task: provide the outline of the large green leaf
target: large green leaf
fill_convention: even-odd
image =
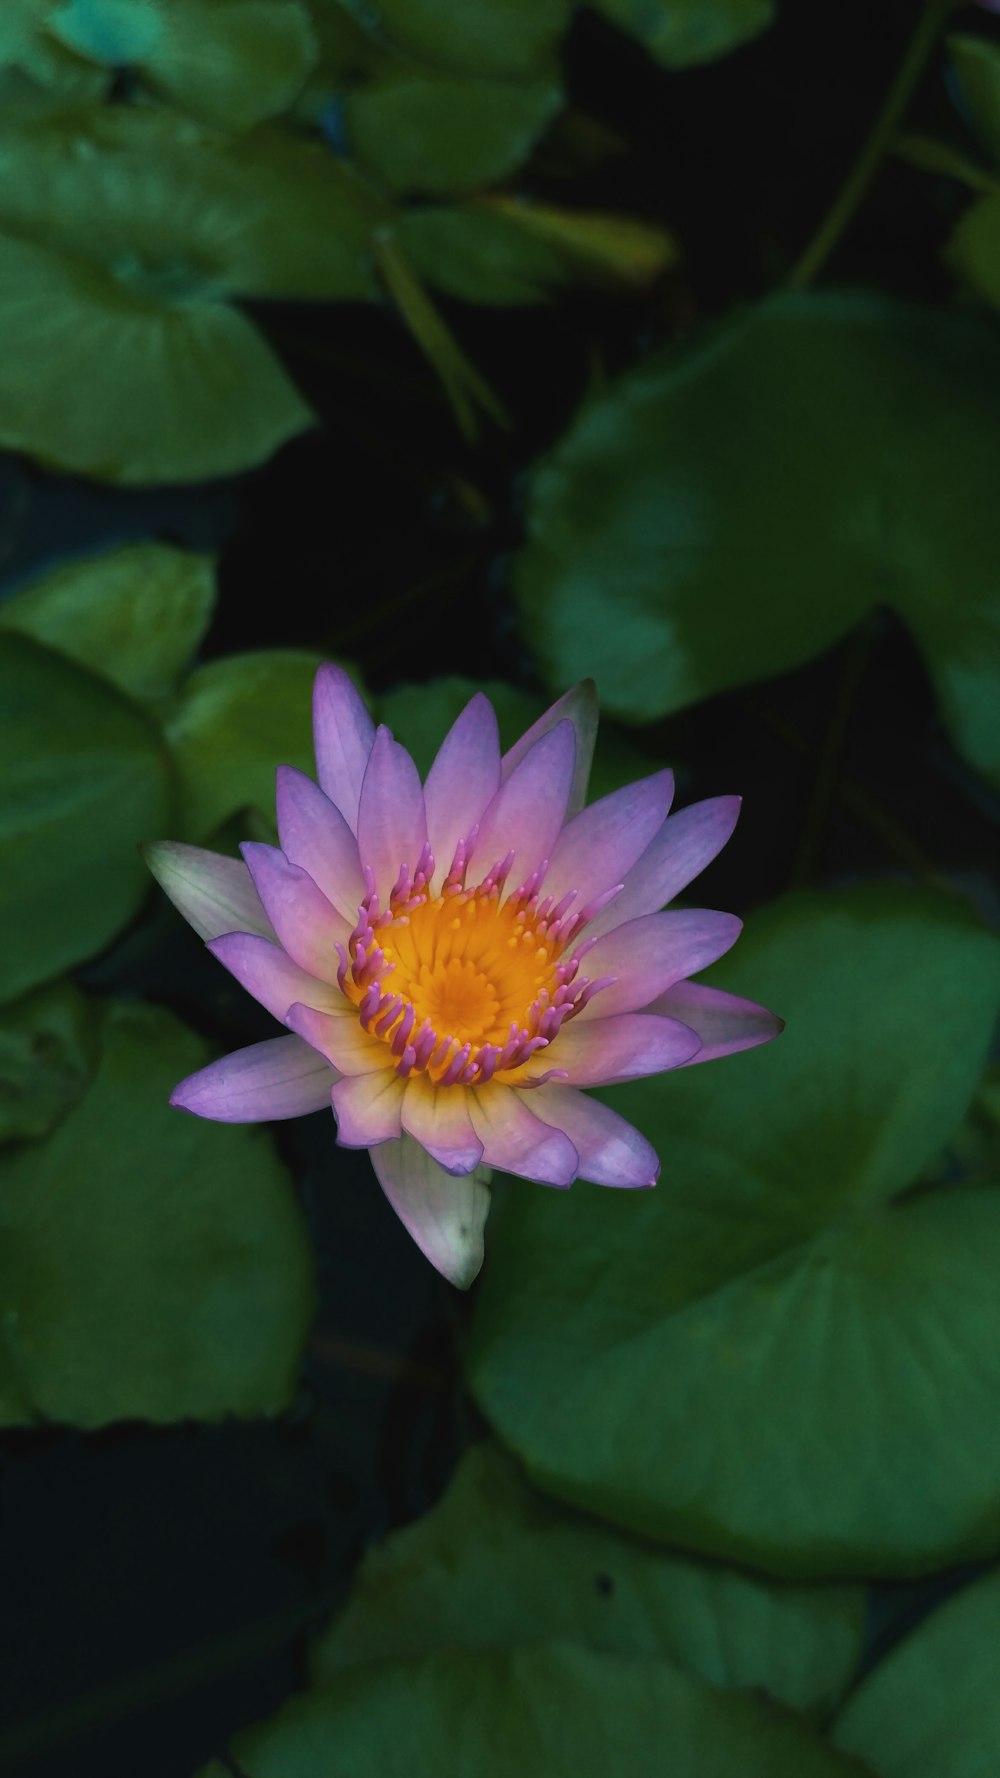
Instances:
[[[564,1195],[517,1183],[494,1227],[468,1355],[470,1382],[492,1423],[543,1488],[626,1526],[685,1547],[794,1575],[915,1573],[1000,1547],[1000,1423],[990,1407],[1000,1386],[1000,1192],[991,1189],[907,1191],[962,1117],[983,1063],[1000,992],[1000,946],[952,899],[888,888],[792,898],[764,912],[714,979],[783,1013],[788,1029],[773,1046],[618,1090],[607,1097],[654,1142],[664,1166],[657,1190],[637,1195],[579,1186]]]
[[[160,737],[144,714],[110,685],[27,637],[0,634],[0,754],[5,762],[0,839],[0,928],[5,936],[0,965],[0,1000],[10,998],[90,956],[107,944],[137,909],[148,891],[148,876],[135,848],[168,828],[171,807],[167,760]]]
[[[273,809],[276,766],[287,763],[311,774],[314,770],[311,719],[313,679],[321,658],[305,651],[265,651],[228,656],[200,667],[190,676],[167,718],[166,729],[177,767],[181,802],[181,827],[186,838],[201,840],[249,803],[268,813]]]
[[[1000,46],[987,38],[956,33],[948,37],[947,46],[963,97],[977,135],[995,165],[1000,167]]]
[[[306,10],[294,0],[66,0],[48,13],[47,28],[66,48],[114,68],[127,64],[142,75],[146,84],[155,92],[200,117],[239,130],[286,110],[297,96],[315,61],[316,47]]]
[[[993,329],[970,318],[900,306],[875,297],[799,294],[772,300],[690,348],[656,354],[591,401],[535,476],[528,517],[528,540],[515,572],[523,628],[553,686],[593,673],[606,706],[633,722],[653,719],[724,689],[792,668],[827,647],[874,604],[891,604],[914,630],[956,741],[980,769],[1000,776],[1000,523],[993,468],[1000,445],[1000,340]]]
[[[43,1136],[81,1095],[92,1074],[96,1058],[96,1041],[92,1013],[84,997],[70,981],[61,981],[44,987],[0,1008],[0,1141]]]
[[[186,482],[236,473],[264,462],[280,445],[312,424],[313,414],[259,334],[244,316],[219,304],[163,301],[130,287],[99,267],[0,233],[0,330],[6,346],[0,357],[0,444],[66,470],[122,484]]]
[[[388,68],[380,78],[360,86],[346,98],[345,119],[349,147],[364,167],[396,190],[434,195],[472,191],[507,176],[523,161],[561,104],[561,90],[556,77],[522,82],[465,78],[421,70],[403,63]]]
[[[672,1778],[847,1778],[862,1778],[863,1767],[823,1743],[805,1721],[758,1698],[716,1692],[655,1657],[622,1658],[577,1647],[545,1643],[506,1651],[436,1653],[425,1658],[348,1671],[323,1688],[293,1700],[274,1719],[236,1737],[233,1754],[245,1778],[424,1778],[562,1778],[638,1778],[663,1773]],[[214,1778],[221,1768],[213,1766],[201,1778]]]
[[[148,542],[122,546],[99,555],[59,565],[36,583],[0,604],[0,628],[16,630],[58,650],[109,679],[137,699],[156,703],[174,691],[180,674],[194,655],[211,618],[215,597],[214,560],[166,545]]]
[[[0,71],[29,79],[66,99],[80,99],[98,97],[107,86],[107,75],[52,38],[45,27],[48,16],[52,10],[52,0],[4,0],[0,13]]]
[[[639,40],[656,59],[669,68],[679,68],[709,62],[730,52],[772,23],[775,13],[774,0],[589,0],[590,4],[625,31]]]
[[[497,1447],[485,1443],[466,1453],[443,1499],[429,1515],[368,1552],[347,1606],[314,1651],[313,1677],[322,1684],[341,1669],[372,1661],[408,1658],[445,1647],[498,1648],[551,1640],[569,1640],[609,1654],[665,1656],[695,1676],[727,1690],[758,1689],[803,1710],[828,1710],[848,1683],[860,1655],[865,1596],[861,1587],[797,1587],[674,1556],[554,1505],[532,1491]]]
[[[368,247],[371,229],[391,215],[389,207],[352,169],[317,142],[292,137],[266,125],[233,139],[171,112],[151,107],[83,106],[27,117],[14,110],[0,123],[0,229],[110,271],[125,290],[165,303],[187,304],[229,296],[365,299],[377,293]]]
[[[833,1725],[833,1738],[840,1747],[860,1757],[882,1778],[995,1778],[1000,1739],[1000,1573],[996,1570],[961,1590],[927,1618],[875,1668],[863,1685],[851,1696]]]
[[[441,67],[473,75],[512,77],[530,75],[549,65],[552,52],[568,23],[572,0],[490,0],[490,5],[471,5],[462,0],[380,0],[376,10],[365,0],[345,0],[350,10],[366,25],[398,47]]]
[[[87,1427],[139,1417],[155,1421],[274,1412],[286,1403],[295,1386],[298,1357],[312,1303],[308,1244],[289,1181],[265,1131],[207,1124],[170,1108],[167,1097],[178,1080],[207,1060],[201,1042],[163,1010],[124,1002],[108,1011],[99,1072],[89,1092],[45,1141],[9,1151],[0,1162],[0,1350],[14,1391],[0,1389],[0,1418],[11,1424],[53,1419]]]

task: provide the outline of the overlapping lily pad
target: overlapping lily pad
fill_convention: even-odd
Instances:
[[[363,1778],[511,1778],[553,1778],[553,1774],[572,1773],[575,1778],[625,1778],[660,1770],[679,1778],[817,1778],[862,1778],[865,1767],[824,1743],[804,1720],[754,1697],[715,1692],[656,1656],[624,1658],[564,1644],[545,1644],[491,1652],[442,1651],[420,1659],[350,1670],[325,1687],[293,1700],[270,1721],[237,1736],[232,1752],[246,1778]],[[226,1767],[214,1763],[200,1778],[220,1778]]]
[[[930,1615],[881,1662],[848,1701],[832,1725],[834,1743],[863,1760],[881,1778],[921,1778],[932,1772],[942,1778],[993,1778],[1000,1741],[1000,1572],[995,1570],[960,1591]]]
[[[18,631],[67,655],[141,701],[157,704],[174,690],[183,669],[191,662],[210,620],[215,600],[214,564],[211,558],[149,541],[129,545],[61,565],[0,605],[0,628]]]
[[[528,513],[528,541],[515,570],[523,629],[553,687],[597,672],[605,704],[630,721],[651,720],[719,691],[792,668],[827,647],[873,605],[891,605],[912,629],[936,683],[946,721],[957,744],[980,769],[1000,777],[1000,523],[991,468],[1000,449],[1000,340],[993,329],[969,317],[937,313],[860,295],[810,294],[776,298],[687,348],[654,355],[590,402],[535,477]]]
[[[171,1109],[167,1099],[178,1079],[207,1060],[202,1043],[167,1013],[135,1002],[110,1007],[103,1032],[103,1054],[94,1084],[48,1139],[8,1151],[0,1162],[0,1420],[9,1425],[55,1419],[88,1428],[137,1417],[155,1421],[275,1412],[291,1395],[312,1298],[308,1244],[287,1174],[275,1156],[267,1132],[208,1125]]]
[[[169,764],[160,735],[142,711],[110,684],[23,635],[0,633],[0,750],[5,762],[3,813],[0,822],[0,925],[6,936],[0,967],[0,1000],[11,998],[78,963],[104,947],[136,911],[148,890],[148,879],[136,849],[140,842],[167,831],[172,805]]]
[[[314,1650],[313,1677],[318,1684],[367,1662],[414,1658],[439,1648],[499,1649],[546,1640],[563,1640],[615,1655],[663,1655],[689,1673],[725,1690],[756,1689],[803,1711],[828,1711],[849,1681],[860,1655],[865,1596],[860,1587],[774,1585],[740,1572],[666,1553],[556,1505],[529,1489],[508,1457],[488,1442],[466,1453],[442,1501],[429,1515],[372,1549],[361,1566],[349,1603]]]
[[[395,47],[411,52],[433,65],[475,75],[514,77],[529,75],[547,64],[568,23],[571,9],[570,0],[491,0],[490,6],[473,6],[454,0],[380,0],[376,8],[363,0],[347,0],[350,10],[377,35]]]
[[[86,1087],[95,1067],[97,1045],[93,1013],[85,998],[70,980],[48,985],[0,1008],[0,1141],[43,1136],[64,1115]]]
[[[593,6],[629,34],[637,38],[654,57],[667,67],[678,68],[709,62],[734,50],[772,23],[775,13],[774,0],[589,0]]]
[[[1000,1385],[1000,1192],[992,1188],[908,1190],[960,1119],[982,1068],[1000,993],[1000,947],[955,900],[888,888],[794,898],[760,915],[716,980],[773,1006],[788,1019],[784,1036],[762,1050],[618,1090],[608,1098],[652,1139],[664,1163],[657,1190],[636,1196],[579,1185],[565,1195],[515,1183],[496,1218],[467,1360],[471,1384],[496,1429],[544,1489],[646,1535],[788,1575],[916,1573],[1000,1547],[1000,1429],[991,1408]]]

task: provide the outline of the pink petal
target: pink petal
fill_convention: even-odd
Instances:
[[[255,842],[246,842],[241,848],[263,904],[282,946],[300,967],[320,980],[335,981],[339,964],[338,944],[346,945],[352,925],[335,911],[307,872],[288,861],[279,849]]]
[[[293,1003],[302,1002],[321,1008],[329,1008],[343,1003],[339,990],[309,975],[292,961],[280,946],[256,935],[229,933],[209,942],[208,948],[256,999],[279,1020],[286,1023],[286,1016]]]
[[[596,687],[592,679],[580,682],[565,693],[536,721],[503,757],[501,764],[501,780],[505,781],[538,740],[549,732],[561,721],[567,719],[573,723],[576,740],[575,768],[566,813],[566,819],[573,817],[584,807],[598,724],[598,704]]]
[[[355,834],[339,810],[311,779],[295,768],[284,766],[277,770],[277,819],[281,848],[288,860],[306,871],[333,907],[353,925],[365,890]]]
[[[330,1106],[331,1089],[337,1078],[336,1072],[298,1037],[289,1035],[254,1044],[224,1057],[183,1080],[172,1093],[169,1103],[204,1118],[230,1123],[239,1123],[293,1118]]]
[[[245,864],[242,860],[219,855],[205,849],[176,842],[154,842],[143,848],[143,855],[150,869],[172,902],[203,940],[213,939],[226,932],[241,931],[272,938],[274,933]]]
[[[342,1146],[352,1148],[369,1148],[400,1137],[404,1082],[389,1070],[378,1070],[369,1073],[343,1078],[333,1087],[332,1102],[338,1125],[337,1142]]]
[[[514,852],[513,884],[523,880],[551,853],[561,829],[574,774],[575,736],[572,724],[565,720],[540,738],[518,763],[484,813],[474,851],[476,867],[470,880],[490,869],[493,864],[504,859],[509,851]]]
[[[339,1072],[346,1076],[362,1075],[381,1070],[391,1074],[396,1062],[388,1046],[364,1031],[353,1008],[344,1011],[345,1003],[338,995],[339,1008],[332,1011],[317,1009],[316,1004],[300,1003],[289,1005],[284,1020],[300,1037],[326,1057]]]
[[[722,796],[697,803],[668,817],[655,838],[626,877],[623,891],[587,928],[587,936],[595,936],[636,917],[661,909],[712,861],[730,837],[738,817],[741,798],[734,796]]]
[[[449,1174],[464,1175],[472,1172],[483,1160],[483,1145],[476,1135],[470,1118],[465,1089],[457,1086],[436,1087],[424,1076],[414,1076],[408,1081],[402,1114],[403,1127]]]
[[[480,819],[500,787],[500,756],[496,715],[484,694],[478,692],[464,709],[445,738],[432,765],[424,787],[428,838],[436,861],[438,882],[447,874],[457,845]]]
[[[526,1092],[492,1081],[487,1087],[469,1090],[468,1099],[473,1128],[483,1144],[485,1164],[545,1184],[563,1187],[570,1185],[578,1172],[577,1151],[567,1136],[535,1116],[525,1103]]]
[[[361,788],[375,733],[374,725],[359,693],[344,669],[333,664],[325,664],[318,669],[314,684],[313,701],[314,741],[319,785],[343,815],[349,826],[356,831]]]
[[[595,1022],[616,1014],[643,1008],[676,982],[709,966],[733,946],[742,929],[742,921],[733,914],[697,909],[678,909],[640,917],[604,935],[585,957],[585,973],[592,981],[611,976],[617,979],[587,1003],[577,1018]]]
[[[760,1045],[776,1037],[784,1029],[784,1021],[769,1010],[751,1001],[701,983],[681,981],[656,1000],[648,1010],[683,1022],[701,1038],[702,1048],[683,1066],[714,1059]]]
[[[537,1054],[532,1060],[567,1071],[568,1084],[584,1087],[637,1079],[674,1068],[693,1058],[701,1042],[689,1027],[671,1018],[644,1013],[623,1013],[581,1025],[579,1018],[563,1028],[550,1048]]]
[[[362,864],[371,867],[384,906],[403,864],[413,873],[427,838],[426,818],[422,788],[416,768],[408,752],[394,740],[389,730],[379,725],[363,782],[358,818],[358,843]]]
[[[534,1092],[532,1103],[548,1123],[565,1131],[577,1150],[579,1158],[579,1176],[599,1185],[629,1188],[652,1187],[660,1173],[659,1158],[644,1136],[617,1113],[602,1103],[573,1088],[549,1082]]]
[[[481,1268],[484,1250],[483,1231],[489,1207],[489,1188],[479,1174],[456,1178],[444,1171],[419,1144],[404,1134],[400,1141],[378,1147],[371,1153],[372,1164],[386,1197],[420,1249],[435,1268],[457,1288],[468,1288]]]
[[[545,877],[545,893],[559,899],[570,889],[578,892],[572,911],[582,910],[588,901],[624,879],[666,820],[674,789],[673,772],[664,770],[612,793],[582,811],[563,829],[554,847],[550,868]]]

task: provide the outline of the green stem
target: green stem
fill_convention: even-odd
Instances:
[[[823,267],[855,215],[893,138],[936,43],[942,24],[959,0],[927,0],[887,95],[858,157],[826,216],[790,274],[788,282],[790,288],[803,288],[810,284]]]

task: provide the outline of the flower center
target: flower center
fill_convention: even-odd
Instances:
[[[604,984],[579,977],[579,963],[589,944],[572,946],[584,923],[598,911],[598,902],[579,913],[570,913],[575,891],[553,906],[553,898],[538,899],[547,860],[520,888],[503,898],[512,857],[497,863],[476,887],[466,887],[466,847],[461,843],[440,894],[429,894],[435,863],[426,847],[412,876],[404,865],[383,911],[372,879],[347,949],[341,949],[340,986],[357,1007],[362,1026],[389,1046],[399,1076],[425,1071],[436,1085],[482,1085],[500,1072],[509,1080],[515,1070],[519,1084],[538,1084],[557,1070],[531,1081],[521,1072],[536,1052],[549,1046],[561,1028]]]

